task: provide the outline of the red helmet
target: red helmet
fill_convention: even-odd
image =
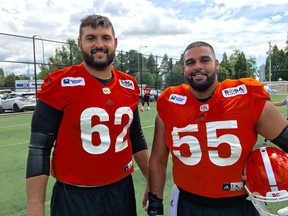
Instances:
[[[249,155],[244,167],[243,178],[245,183],[245,187],[249,195],[248,199],[252,201],[258,211],[264,215],[273,215],[271,214],[267,213],[266,202],[280,202],[288,200],[288,154],[281,150],[275,147],[270,146],[266,146],[255,150]],[[280,209],[278,213],[284,211],[284,215],[288,215],[285,209]]]

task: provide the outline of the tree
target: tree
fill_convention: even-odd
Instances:
[[[259,71],[257,70],[256,59],[255,57],[250,57],[246,62],[247,64],[246,69],[247,67],[247,73],[248,77],[254,78],[259,77]]]
[[[5,83],[3,83],[5,87],[14,88],[15,86],[15,80],[19,78],[16,76],[14,75],[16,74],[11,73],[13,74],[10,74],[6,76],[5,75],[4,82]]]
[[[147,61],[147,68],[150,73],[156,73],[156,62],[154,56],[151,54],[150,54]]]
[[[282,74],[283,78],[281,79],[286,80],[288,80],[288,49],[286,49],[285,52],[284,57],[284,61],[282,63],[281,72],[283,75]]]
[[[217,75],[218,77],[218,81],[221,82],[226,79],[230,77],[228,76],[229,72],[227,68],[225,67],[220,67]]]
[[[287,50],[286,52],[283,50],[279,50],[277,46],[275,46],[277,45],[273,46],[271,56],[271,81],[277,81],[280,79],[284,80],[288,80],[288,75],[287,60],[288,62],[287,55]],[[269,75],[270,59],[269,55],[267,59],[266,58],[265,71],[265,75],[267,76],[267,80],[269,80]]]
[[[0,87],[4,87],[4,82],[5,74],[3,69],[1,67],[0,70]]]
[[[220,66],[218,74],[218,79],[220,82],[228,78],[232,78],[233,71],[233,67],[229,60],[228,59],[226,52],[225,51],[222,57],[222,61],[220,62]]]
[[[127,72],[128,68],[127,70],[126,64],[127,65],[125,53],[123,53],[122,49],[116,56],[114,60],[113,65],[115,68],[124,72]]]
[[[165,54],[162,59],[162,61],[160,65],[160,69],[161,73],[166,74],[169,72],[169,67],[170,69],[169,63],[168,56],[169,55]]]
[[[247,64],[244,52],[243,52],[239,50],[234,50],[234,52],[230,55],[229,59],[231,66],[232,64],[234,74],[233,74],[232,78],[234,79],[245,78],[243,77],[248,77],[247,70]]]
[[[155,85],[154,84],[155,75],[147,71],[143,71],[142,74],[142,84],[145,84],[151,87]]]
[[[116,55],[113,65],[115,68],[125,72],[135,77],[136,77],[136,73],[137,74],[140,70],[142,66],[142,56],[143,55],[139,54],[139,66],[138,64],[138,54],[136,50],[130,50],[129,52],[125,52],[123,55],[123,51],[119,52],[118,55]],[[138,70],[138,65],[139,67],[139,71]]]
[[[172,73],[171,71],[170,77],[168,74],[165,78],[165,88],[169,86],[174,86],[179,85],[183,83],[187,83],[187,81],[185,77],[184,78],[183,67],[183,59],[180,59],[180,61],[176,61],[172,68]],[[183,57],[182,55],[181,58]]]
[[[39,79],[43,79],[50,73],[56,70],[61,69],[67,66],[75,64],[78,64],[82,62],[82,56],[80,51],[77,45],[75,40],[68,39],[66,43],[59,48],[60,49],[56,48],[55,52],[55,56],[49,57],[48,60],[48,64],[43,64],[39,66],[40,68],[40,72],[38,76]]]
[[[26,75],[22,75],[24,74],[17,76],[17,79],[22,80],[29,80],[30,78]]]
[[[5,76],[4,70],[1,68],[0,69],[0,76]]]

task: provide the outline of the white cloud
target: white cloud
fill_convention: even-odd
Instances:
[[[282,19],[282,16],[278,15],[274,16],[272,18],[273,23],[274,22],[276,22]]]

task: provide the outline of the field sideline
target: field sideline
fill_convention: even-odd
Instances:
[[[32,113],[25,113],[18,115],[0,115],[0,164],[1,168],[0,179],[0,187],[1,191],[0,202],[0,216],[22,216],[26,215],[26,202],[25,179],[26,162],[30,132],[30,125]],[[154,130],[154,122],[156,113],[155,106],[155,102],[151,102],[151,110],[140,113],[142,127],[150,150],[152,142]],[[145,187],[145,182],[143,177],[139,168],[135,167],[135,171],[133,174],[138,210],[138,216],[144,216],[148,215],[142,209],[141,204]],[[167,215],[169,203],[169,197],[172,186],[171,161],[170,159],[167,170],[167,182],[165,188],[165,195],[164,200],[165,210],[165,215]],[[54,182],[54,178],[49,178],[49,180],[46,197],[46,215],[49,215],[49,208],[52,186]],[[286,95],[271,95],[271,101],[281,101]],[[277,107],[285,117],[287,110],[286,106],[280,106],[282,107]],[[262,145],[263,139],[260,135],[256,146]]]

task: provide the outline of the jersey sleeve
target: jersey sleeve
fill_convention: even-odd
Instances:
[[[183,105],[187,102],[187,92],[189,92],[189,86],[185,84],[181,84],[183,85],[169,87],[163,91],[159,97],[158,96],[157,102],[156,109],[157,107],[158,114],[162,120],[165,124],[170,123],[174,123],[178,121],[179,116],[186,116],[186,113],[183,113],[182,108],[187,105]],[[171,112],[177,113],[177,115],[171,115]],[[171,105],[171,101],[172,101],[174,105],[172,107]],[[193,112],[193,110],[190,111]]]
[[[250,97],[249,99],[251,102],[251,108],[254,115],[255,121],[256,121],[259,119],[265,104],[267,100],[270,100],[270,96],[266,91],[263,84],[255,79],[251,78],[243,78],[239,80],[247,86],[248,93]]]
[[[40,100],[49,105],[53,107],[58,110],[62,110],[63,102],[63,100],[59,100],[59,98],[63,98],[61,88],[61,76],[60,78],[61,71],[57,71],[50,74],[45,78],[40,90],[38,91],[37,95],[39,99]]]

